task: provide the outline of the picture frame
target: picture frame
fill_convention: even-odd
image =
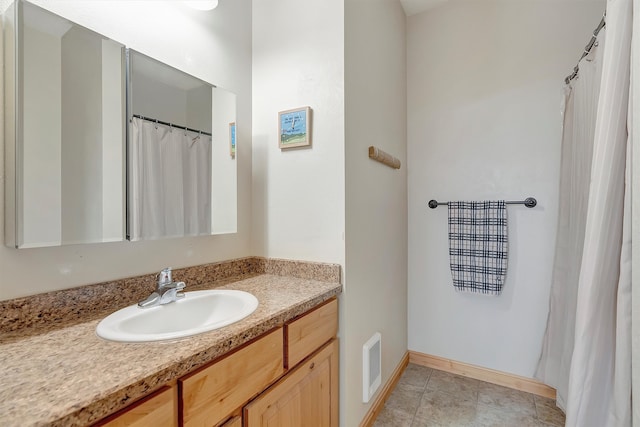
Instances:
[[[230,154],[231,158],[235,158],[236,152],[236,124],[235,122],[231,122],[230,124],[229,122],[229,138]]]
[[[297,108],[279,112],[278,117],[278,140],[280,149],[286,149],[307,146],[311,146],[311,108],[307,106]]]

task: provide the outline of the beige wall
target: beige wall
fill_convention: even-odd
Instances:
[[[453,0],[444,5],[408,19],[408,90],[409,246],[409,348],[416,351],[528,377],[533,376],[540,352],[547,319],[557,217],[561,130],[561,103],[564,77],[571,71],[604,10],[604,1],[565,2],[490,0]],[[498,297],[455,292],[449,269],[446,207],[427,209],[427,201],[506,199],[521,200],[530,196],[537,197],[538,206],[532,210],[520,205],[509,206],[509,267],[502,294]]]
[[[200,264],[250,255],[251,211],[251,0],[238,0],[221,2],[218,8],[210,13],[191,9],[181,2],[151,1],[64,1],[39,0],[35,3],[159,60],[238,94],[238,234],[144,242],[122,242],[19,250],[0,246],[0,270],[3,276],[0,282],[0,299],[7,299],[112,279],[154,272],[166,266],[180,267]],[[4,206],[0,206],[0,223],[4,222]],[[4,159],[0,159],[0,172],[4,173]],[[0,200],[4,200],[4,188],[0,188]]]
[[[399,2],[386,0],[313,1],[279,0],[267,2],[254,2],[253,18],[254,218],[253,238],[255,253],[266,256],[337,262],[343,265],[345,289],[340,302],[341,373],[341,425],[358,425],[371,404],[362,404],[362,345],[378,330],[382,335],[383,384],[406,351],[406,166],[398,172],[367,159],[367,146],[375,144],[405,161],[406,144],[405,59],[405,17]],[[284,151],[277,147],[277,112],[305,105],[313,108],[313,147]]]
[[[365,405],[362,400],[363,392],[362,347],[376,331],[381,333],[382,386],[384,385],[407,351],[407,176],[406,139],[406,18],[399,2],[386,0],[345,0],[345,162],[346,178],[345,289],[341,313],[341,327],[344,335],[341,364],[343,387],[343,426],[357,426],[381,390]],[[402,163],[401,169],[396,170],[368,158],[369,145],[374,145],[400,159]]]
[[[343,0],[272,0],[253,2],[253,220],[252,238],[255,255],[344,263],[344,73]],[[278,112],[308,105],[312,110],[312,147],[280,150],[278,146]]]
[[[343,0],[272,0],[253,2],[253,222],[252,238],[254,254],[263,256],[339,263],[344,267],[345,168],[344,159],[344,11]],[[278,112],[308,105],[312,110],[312,147],[280,150],[278,146]],[[352,409],[345,403],[345,393],[341,393],[341,418]],[[341,346],[345,345],[344,324],[341,318]],[[341,384],[344,384],[344,367],[341,367]],[[344,311],[344,299],[340,300],[340,308]],[[346,354],[341,347],[341,359]]]

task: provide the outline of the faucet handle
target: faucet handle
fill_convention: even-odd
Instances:
[[[172,268],[170,267],[165,267],[161,272],[156,275],[158,287],[172,283]]]
[[[179,299],[184,298],[186,293],[182,292],[183,290],[186,286],[185,282],[178,282],[175,284],[176,288],[176,292],[175,296],[176,300]]]

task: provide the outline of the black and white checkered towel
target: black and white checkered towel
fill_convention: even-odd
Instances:
[[[475,292],[486,294],[497,295],[501,293],[507,269],[508,253],[507,218],[505,201],[480,201],[478,202],[448,202],[450,265],[455,289],[459,291]]]

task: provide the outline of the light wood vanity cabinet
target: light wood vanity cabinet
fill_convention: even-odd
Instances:
[[[242,427],[242,418],[241,416],[237,416],[233,418],[221,425],[221,427]]]
[[[334,298],[211,363],[177,380],[177,385],[165,387],[125,409],[107,418],[97,425],[114,426],[158,426],[175,427],[180,426],[263,427],[338,427],[338,343],[336,339],[338,324],[337,302]]]
[[[284,374],[283,351],[283,328],[279,328],[273,331],[218,361],[191,374],[178,380],[180,391],[180,403],[183,425],[187,427],[198,426],[210,426],[217,425],[224,421],[236,410]]]
[[[296,365],[322,345],[337,335],[338,325],[338,313],[337,300],[334,299],[322,305],[285,324],[284,328],[285,332],[285,359],[286,367],[290,368]]]
[[[178,427],[178,418],[176,400],[176,387],[165,386],[159,390],[96,424],[96,426],[117,427],[131,426],[134,427],[145,427],[149,426],[160,427]]]
[[[285,360],[290,371],[280,380],[246,406],[243,414],[245,427],[338,427],[338,342],[336,338],[338,323],[337,300],[334,299],[287,323],[284,328],[285,336]]]
[[[320,427],[338,426],[338,343],[335,338],[310,358],[295,368],[287,375],[245,407],[244,412],[245,427],[293,427],[300,426],[311,427],[316,426]]]

